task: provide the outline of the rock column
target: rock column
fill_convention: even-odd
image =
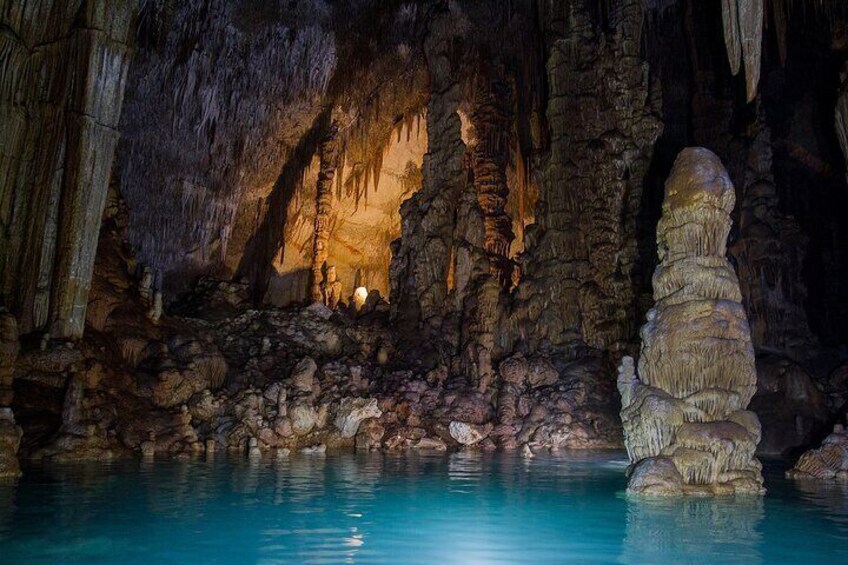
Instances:
[[[550,95],[547,112],[551,130],[550,157],[546,167],[537,210],[538,227],[528,232],[524,275],[518,291],[531,345],[548,343],[555,346],[587,345],[602,350],[621,352],[634,340],[636,308],[632,277],[637,253],[636,220],[639,208],[642,185],[661,126],[653,106],[658,98],[650,93],[647,66],[640,52],[644,3],[640,0],[615,1],[606,22],[597,22],[597,5],[587,0],[573,1],[562,20],[570,26],[552,46],[547,66]]]
[[[438,331],[446,313],[452,260],[455,256],[454,235],[456,209],[464,183],[462,164],[465,147],[461,134],[461,122],[457,112],[462,96],[460,87],[450,55],[452,38],[455,34],[454,21],[449,10],[433,16],[424,45],[424,51],[430,79],[430,96],[427,106],[428,153],[424,156],[422,188],[401,206],[402,230],[401,240],[393,244],[393,256],[391,269],[392,287],[392,318],[420,321],[431,331]]]
[[[82,334],[100,223],[118,137],[118,125],[131,53],[132,21],[136,3],[128,0],[40,1],[13,3],[0,13],[0,51],[8,55],[0,73],[0,233],[0,280],[3,294],[20,323],[22,334],[46,328],[54,338],[79,338]]]
[[[509,260],[510,247],[515,237],[512,228],[512,221],[505,211],[509,192],[506,171],[509,158],[509,133],[511,125],[508,109],[510,94],[508,85],[498,82],[481,87],[475,97],[474,110],[470,117],[476,136],[470,150],[472,167],[478,202],[483,215],[485,234],[485,248],[488,254],[492,273],[497,275],[502,284],[509,284],[511,280],[511,264]]]
[[[680,152],[667,183],[662,217],[656,230],[660,263],[653,276],[655,307],[647,314],[648,321],[641,329],[642,347],[637,372],[630,357],[625,357],[619,370],[618,386],[622,396],[622,416],[626,445],[632,465],[629,491],[652,494],[725,494],[762,492],[761,466],[753,455],[760,438],[760,425],[756,415],[746,409],[756,389],[754,352],[736,275],[725,255],[735,197],[734,188],[718,157],[704,148],[690,148]]]
[[[324,271],[329,252],[328,246],[330,235],[330,219],[335,175],[336,175],[338,149],[337,145],[338,125],[333,121],[327,136],[319,147],[320,166],[316,190],[316,211],[314,225],[314,237],[313,242],[311,296],[313,302],[321,302],[325,301],[322,285],[324,281]]]
[[[758,124],[758,134],[749,152],[739,223],[740,237],[729,249],[737,265],[744,306],[748,314],[754,346],[759,351],[780,352],[797,361],[802,361],[813,355],[818,348],[818,344],[809,327],[804,306],[807,295],[802,273],[807,241],[797,221],[781,213],[772,170],[771,133],[762,115]]]

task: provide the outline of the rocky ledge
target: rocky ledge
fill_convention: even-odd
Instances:
[[[226,311],[216,307],[184,309],[180,318],[152,317],[132,282],[107,289],[123,299],[106,301],[114,306],[98,312],[99,328],[89,327],[85,340],[76,344],[45,341],[21,352],[16,367],[16,411],[25,421],[24,457],[55,460],[106,459],[134,454],[176,456],[223,451],[259,456],[266,453],[286,454],[293,450],[322,451],[327,448],[398,449],[523,449],[526,456],[543,449],[619,448],[622,442],[612,371],[600,357],[588,357],[570,364],[555,357],[514,355],[499,363],[496,383],[484,395],[463,376],[452,375],[445,365],[426,367],[403,356],[380,308],[356,319],[318,304],[296,309],[252,309],[238,299],[242,291],[237,283],[201,284],[209,296],[195,304],[227,304]]]

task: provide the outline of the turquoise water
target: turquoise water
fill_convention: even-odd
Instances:
[[[540,456],[528,462],[509,454],[388,455],[354,454],[293,456],[289,460],[253,462],[225,460],[131,462],[112,465],[68,465],[30,468],[17,486],[0,486],[0,563],[119,563],[123,565],[159,563],[471,563],[848,563],[848,487],[801,487],[782,479],[778,468],[768,472],[769,497],[764,499],[647,501],[630,499],[623,494],[625,462],[621,454],[563,454]]]

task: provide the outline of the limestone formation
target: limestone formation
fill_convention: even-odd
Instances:
[[[744,65],[747,98],[749,102],[755,98],[759,82],[763,39],[764,9],[764,0],[722,0],[722,12],[726,49],[732,72],[736,75]]]
[[[662,217],[656,230],[660,263],[653,276],[655,305],[640,333],[643,342],[637,371],[628,357],[619,368],[618,384],[622,397],[622,416],[626,445],[633,467],[629,489],[633,492],[656,494],[702,493],[721,494],[762,492],[761,466],[753,456],[761,435],[757,417],[746,409],[757,387],[753,347],[736,276],[725,255],[735,197],[733,185],[719,159],[709,150],[692,147],[681,152],[668,179]]]
[[[449,430],[452,438],[462,445],[467,446],[472,446],[479,443],[488,436],[489,432],[485,427],[477,426],[463,422],[454,421],[449,424]]]
[[[470,117],[474,132],[474,140],[470,147],[474,180],[478,201],[483,215],[485,231],[485,245],[493,271],[504,285],[511,281],[510,247],[515,236],[512,230],[512,221],[505,211],[509,189],[507,185],[506,173],[509,156],[510,117],[508,111],[512,97],[508,85],[498,81],[486,82],[478,90],[474,100],[474,110]]]
[[[823,442],[820,448],[811,450],[803,454],[793,468],[786,473],[788,478],[799,480],[831,480],[848,481],[848,436],[843,425],[835,425],[833,431]]]
[[[360,427],[361,422],[370,418],[379,418],[382,414],[377,405],[376,399],[346,398],[341,400],[335,422],[336,427],[340,430],[343,438],[355,437]]]
[[[568,13],[561,16],[570,26],[553,44],[547,66],[550,89],[547,116],[551,129],[551,145],[540,196],[537,225],[528,230],[523,279],[518,289],[517,324],[526,325],[525,333],[536,343],[570,346],[581,343],[595,348],[623,353],[635,336],[635,305],[632,276],[637,251],[636,222],[643,181],[661,125],[656,116],[657,93],[650,88],[648,68],[640,53],[644,3],[640,0],[621,0],[604,25],[594,23],[595,1],[581,0],[569,4]]]
[[[15,363],[18,357],[19,347],[17,324],[15,319],[10,313],[0,310],[0,479],[19,476],[20,472],[17,457],[17,453],[23,431],[17,424],[11,407],[14,395],[13,382]]]
[[[3,147],[0,169],[0,292],[17,318],[22,332],[47,329],[54,338],[80,338],[83,332],[88,291],[90,286],[100,222],[119,134],[118,126],[132,51],[130,47],[136,1],[62,1],[5,2],[0,13],[0,50],[5,54],[0,79],[0,143]]]
[[[330,233],[330,217],[337,163],[337,147],[338,125],[334,121],[319,148],[320,169],[318,175],[316,191],[316,209],[313,234],[311,297],[314,303],[323,300],[332,310],[338,302],[338,297],[334,296],[335,268],[327,265],[329,237]],[[332,269],[332,281],[330,277],[330,269]],[[323,273],[326,268],[326,280]]]
[[[757,122],[758,134],[749,153],[739,220],[739,237],[729,249],[738,269],[740,287],[751,330],[753,343],[757,351],[779,353],[797,361],[803,361],[815,354],[818,344],[809,327],[805,309],[807,295],[803,272],[807,240],[796,220],[781,213],[773,172],[773,155],[770,129],[763,114]]]
[[[442,11],[433,17],[424,46],[424,51],[430,78],[430,97],[427,107],[427,118],[428,151],[424,159],[422,189],[402,205],[401,212],[403,229],[400,245],[393,249],[391,302],[393,317],[398,320],[408,317],[415,312],[428,330],[438,330],[445,314],[450,283],[449,274],[452,258],[456,252],[453,248],[454,213],[463,185],[462,162],[465,146],[462,139],[460,118],[457,112],[461,98],[460,86],[449,56],[451,41],[456,31],[449,11]]]

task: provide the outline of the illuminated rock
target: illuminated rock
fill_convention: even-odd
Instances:
[[[653,278],[655,304],[641,330],[642,348],[637,371],[629,357],[624,359],[619,369],[618,386],[622,396],[622,417],[626,444],[633,468],[629,489],[634,492],[657,494],[762,492],[761,466],[753,456],[761,434],[758,419],[746,409],[757,387],[753,348],[736,275],[725,256],[735,197],[733,185],[719,159],[703,147],[682,150],[667,181],[663,213],[656,232],[660,261]],[[668,461],[674,464],[677,474],[671,472]]]

